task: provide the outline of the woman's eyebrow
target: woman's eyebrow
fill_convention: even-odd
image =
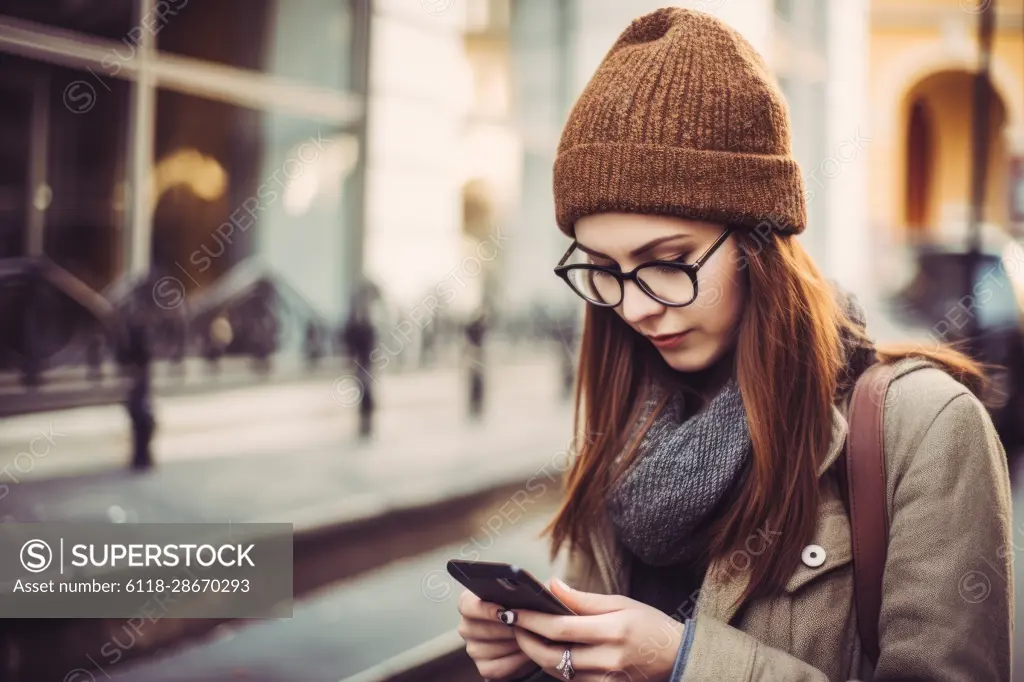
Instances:
[[[657,246],[663,243],[678,239],[688,239],[692,236],[688,234],[677,234],[657,238],[631,251],[629,255],[632,257],[636,257],[651,250]],[[577,241],[577,247],[581,250],[591,255],[610,260],[614,260],[613,258],[597,251],[590,249]]]
[[[588,248],[581,243],[577,241],[577,248],[586,253],[590,255],[610,260],[614,260],[610,256]]]

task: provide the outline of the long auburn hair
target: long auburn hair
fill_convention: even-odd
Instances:
[[[850,322],[834,297],[829,284],[796,239],[773,230],[766,233],[741,228],[733,231],[747,276],[748,300],[735,336],[735,371],[746,412],[752,444],[752,460],[748,472],[709,527],[705,558],[723,557],[740,550],[762,529],[776,531],[757,561],[749,562],[750,580],[739,601],[773,592],[784,585],[814,533],[819,500],[817,468],[831,441],[831,408],[856,377],[849,376],[841,335],[847,332],[867,347],[870,360],[889,362],[913,356],[932,360],[978,395],[987,386],[983,366],[951,346],[891,345],[875,348],[859,327]],[[666,395],[654,399],[653,386],[660,379],[678,383],[681,374],[670,369],[649,342],[629,327],[612,309],[587,306],[585,312],[575,391],[574,433],[587,435],[576,440],[576,455],[564,478],[565,494],[559,510],[543,532],[550,534],[552,558],[567,541],[574,551],[593,552],[587,528],[603,512],[606,496],[637,455],[640,440],[666,402]],[[649,400],[655,409],[644,409]]]

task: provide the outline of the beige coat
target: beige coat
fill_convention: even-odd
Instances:
[[[827,552],[825,562],[815,568],[801,562],[781,593],[732,608],[749,575],[720,585],[706,576],[695,604],[694,637],[683,680],[698,682],[815,682],[856,680],[1009,681],[1013,615],[1011,494],[1005,453],[984,407],[967,389],[940,370],[920,360],[902,360],[888,395],[884,428],[887,474],[886,504],[891,530],[885,569],[879,631],[881,652],[876,671],[862,655],[853,603],[851,530],[832,467],[840,454],[848,428],[844,404],[833,409],[832,443],[819,471],[822,500],[813,541]],[[625,594],[629,575],[607,521],[592,532],[597,556],[593,562],[574,552],[569,558],[566,583],[586,591]],[[752,554],[761,552],[773,535],[766,533],[747,544]],[[726,557],[738,569],[758,559],[754,555]]]

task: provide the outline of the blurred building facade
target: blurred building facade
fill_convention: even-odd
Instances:
[[[343,320],[357,287],[368,277],[399,312],[421,307],[466,313],[480,304],[493,284],[505,238],[495,221],[519,196],[519,138],[511,128],[507,1],[417,0],[99,0],[83,2],[12,0],[0,8],[0,259],[44,254],[98,291],[113,291],[146,276],[169,282],[188,298],[201,297],[237,267],[255,261],[279,277],[327,320]]]
[[[990,67],[994,98],[990,109],[988,151],[988,181],[983,218],[991,229],[1019,234],[1024,225],[1024,3],[1017,0],[880,0],[875,0],[871,6],[870,115],[870,198],[872,231],[880,251],[927,241],[965,242],[970,208],[971,140],[973,82],[980,60],[977,32],[980,11],[991,6],[996,10]]]
[[[332,316],[341,308],[361,263],[360,230],[362,203],[358,180],[364,162],[360,153],[364,100],[359,90],[365,65],[366,3],[309,0],[299,3],[270,0],[46,2],[11,0],[0,7],[0,87],[3,91],[3,201],[0,209],[1,257],[45,254],[99,291],[151,272],[170,279],[191,295],[209,288],[236,264],[255,257],[293,286],[314,308]]]

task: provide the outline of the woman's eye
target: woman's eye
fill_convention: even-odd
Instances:
[[[677,256],[673,258],[665,259],[670,262],[677,263],[687,263],[691,253],[684,253],[684,254]]]

